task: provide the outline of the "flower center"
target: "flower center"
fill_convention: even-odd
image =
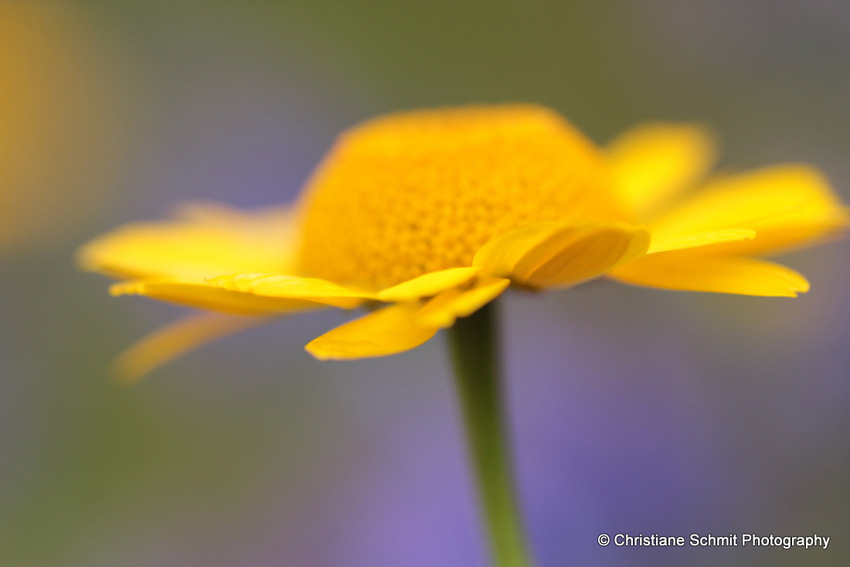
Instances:
[[[372,289],[385,287],[436,270],[469,265],[478,249],[492,237],[523,224],[546,221],[624,218],[609,189],[601,153],[579,132],[553,112],[541,107],[516,105],[410,112],[376,119],[342,134],[309,182],[299,204],[302,223],[300,265],[303,274]]]

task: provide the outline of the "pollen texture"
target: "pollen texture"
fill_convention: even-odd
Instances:
[[[610,191],[601,153],[582,134],[552,111],[534,106],[487,106],[403,113],[373,120],[342,134],[309,181],[299,205],[302,225],[300,263],[302,274],[377,290],[435,270],[470,265],[475,253],[493,236],[527,223],[565,220],[624,219]]]

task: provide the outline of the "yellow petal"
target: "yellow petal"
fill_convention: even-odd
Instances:
[[[522,226],[491,238],[475,255],[473,259],[473,266],[481,268],[483,274],[504,277],[511,276],[518,261],[532,249],[542,243],[560,230],[571,230],[573,226],[564,226],[553,223],[537,223]]]
[[[235,317],[218,314],[202,313],[186,317],[156,331],[127,349],[116,358],[113,367],[116,378],[123,383],[131,384],[161,366],[198,347],[227,335],[267,322],[270,319],[255,317]]]
[[[691,124],[675,124],[657,123],[640,126],[626,132],[609,144],[608,151],[612,168],[615,188],[622,201],[641,218],[645,218],[660,204],[672,198],[681,191],[691,188],[693,184],[705,175],[714,162],[716,150],[713,135],[703,127]]]
[[[156,299],[196,308],[213,310],[238,315],[271,315],[320,309],[326,306],[310,300],[262,296],[224,289],[204,283],[186,282],[175,280],[142,280],[117,283],[110,287],[110,294],[115,295],[142,295]]]
[[[414,321],[424,326],[443,328],[452,326],[458,317],[467,317],[500,295],[510,284],[510,280],[502,278],[490,278],[477,283],[474,287],[468,290],[462,290],[455,288],[444,291],[427,302],[415,315]]]
[[[390,302],[410,301],[425,297],[433,296],[443,291],[467,282],[479,272],[481,268],[473,267],[457,267],[428,273],[383,290],[375,295],[379,301]]]
[[[742,257],[722,257],[689,255],[672,252],[667,254],[649,255],[615,269],[608,275],[620,281],[637,285],[667,289],[763,296],[779,296],[794,297],[809,290],[809,283],[803,276],[791,269],[771,262]]]
[[[373,299],[375,294],[342,286],[317,278],[304,278],[295,276],[275,274],[231,274],[213,277],[206,280],[206,284],[230,291],[271,298],[280,298],[310,301],[342,308],[350,309],[361,305],[365,299]]]
[[[782,165],[720,179],[712,183],[685,204],[651,224],[654,239],[664,240],[686,234],[730,228],[757,230],[757,237],[751,240],[728,243],[714,250],[719,254],[757,254],[777,251],[808,244],[848,225],[848,211],[841,206],[823,175],[815,169],[801,165]]]
[[[745,240],[752,240],[756,235],[756,231],[751,229],[724,229],[713,231],[661,238],[654,235],[647,254],[652,254],[692,248],[701,248],[729,242],[737,242]]]
[[[293,212],[283,208],[274,208],[253,212],[240,212],[221,206],[196,206],[183,210],[176,219],[167,221],[131,224],[98,238],[84,246],[79,252],[78,261],[83,268],[122,278],[134,279],[167,277],[185,280],[200,280],[205,277],[228,273],[249,272],[275,272],[292,273],[294,254],[296,250]]]
[[[509,278],[519,284],[534,288],[560,287],[572,285],[600,275],[620,263],[629,261],[644,254],[649,246],[650,237],[646,229],[615,222],[592,222],[580,224],[555,224],[549,223],[524,226],[492,239],[473,258],[473,265],[480,266],[485,274]]]
[[[431,338],[437,331],[437,327],[427,327],[416,324],[412,319],[416,309],[416,304],[396,304],[376,311],[340,326],[311,341],[305,348],[311,354],[319,360],[341,360],[383,356],[399,353],[419,346]]]

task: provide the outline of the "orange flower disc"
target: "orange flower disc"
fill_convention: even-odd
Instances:
[[[601,153],[589,140],[554,112],[536,106],[518,105],[410,112],[376,119],[342,134],[309,183],[299,205],[302,218],[300,273],[369,289],[379,289],[433,271],[470,264],[475,253],[492,237],[523,224],[536,222],[605,219],[626,220],[611,192]]]

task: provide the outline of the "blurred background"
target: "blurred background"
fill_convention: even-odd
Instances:
[[[235,566],[486,566],[443,338],[392,358],[342,363],[317,362],[303,351],[303,344],[345,319],[337,312],[293,318],[204,347],[128,389],[111,382],[107,369],[113,355],[182,310],[139,298],[109,299],[105,278],[76,271],[72,258],[78,245],[125,222],[161,217],[180,201],[217,201],[249,208],[291,201],[337,132],[374,115],[401,109],[482,102],[527,101],[554,107],[600,143],[641,120],[705,121],[720,134],[725,150],[721,167],[740,169],[784,161],[810,161],[825,170],[844,199],[850,201],[850,11],[847,2],[781,0],[517,2],[382,2],[0,0],[0,465],[0,566]],[[850,560],[850,295],[850,243],[845,240],[781,258],[810,277],[813,291],[795,301],[655,291],[600,282],[548,295],[509,294],[502,304],[505,367],[522,503],[540,566],[777,565],[847,565]],[[679,534],[831,535],[829,550],[734,549],[672,550],[599,548],[595,539],[599,533]]]

